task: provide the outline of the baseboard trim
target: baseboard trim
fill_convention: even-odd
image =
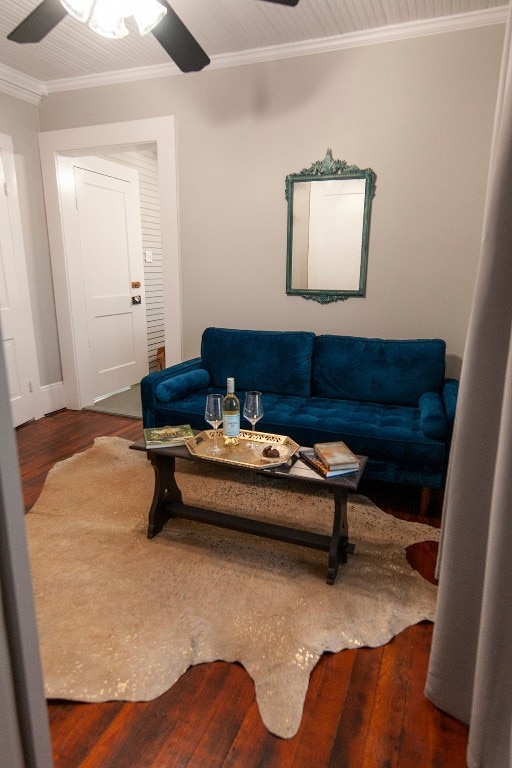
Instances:
[[[60,410],[66,407],[66,400],[64,384],[62,381],[52,384],[41,386],[41,393],[44,415]]]

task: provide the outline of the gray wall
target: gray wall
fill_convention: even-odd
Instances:
[[[441,337],[447,339],[450,373],[458,375],[463,352],[479,251],[491,138],[504,28],[498,25],[279,61],[131,83],[50,94],[40,102],[38,113],[41,131],[172,114],[176,117],[184,343],[185,358],[197,353],[202,330],[208,325],[276,329],[310,329],[314,331],[390,337]],[[325,306],[285,294],[286,227],[285,176],[323,158],[328,146],[336,157],[377,172],[377,189],[373,206],[366,296]],[[44,341],[53,360],[54,329],[49,317],[44,317]],[[39,287],[32,284],[38,318],[44,315]]]
[[[59,382],[62,378],[53,290],[40,163],[38,139],[39,124],[38,107],[34,105],[0,92],[0,132],[11,136],[13,142],[20,209],[35,330],[41,385]]]

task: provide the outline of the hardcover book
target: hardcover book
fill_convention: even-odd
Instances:
[[[317,443],[313,446],[317,455],[330,470],[347,469],[357,469],[360,463],[358,458],[348,447],[343,441],[336,441],[335,442]]]
[[[148,449],[170,447],[184,444],[187,439],[191,438],[194,434],[190,424],[182,424],[184,425],[168,426],[153,428],[146,428],[143,430],[145,443],[145,447]]]
[[[317,455],[314,448],[301,448],[299,451],[300,458],[309,466],[316,470],[318,473],[327,478],[339,475],[346,474],[357,471],[359,465],[354,468],[346,468],[334,470],[330,470]]]

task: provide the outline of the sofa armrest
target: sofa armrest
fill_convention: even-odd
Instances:
[[[202,361],[200,357],[197,357],[171,366],[161,371],[154,372],[143,377],[141,381],[141,396],[143,423],[144,428],[156,426],[155,421],[155,409],[157,405],[156,392],[157,386],[166,381],[173,378],[201,368]]]
[[[459,388],[459,380],[449,378],[445,380],[443,391],[443,395],[444,405],[450,429],[453,427],[454,420],[455,416],[456,406]]]
[[[166,403],[186,397],[188,394],[208,387],[210,383],[210,374],[204,368],[200,368],[186,372],[176,376],[170,377],[156,385],[155,394],[156,400],[160,403]]]
[[[421,396],[419,401],[420,419],[420,427],[425,436],[432,439],[441,440],[447,437],[448,431],[448,423],[443,400],[441,396],[434,392],[426,392]]]

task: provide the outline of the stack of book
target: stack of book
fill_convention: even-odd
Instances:
[[[360,465],[359,459],[347,446],[343,441],[336,441],[334,442],[316,443],[313,448],[300,448],[299,453],[302,460],[309,466],[313,468],[320,474],[325,477],[330,477],[349,473],[357,471]]]
[[[187,439],[191,438],[194,434],[189,424],[182,424],[184,425],[169,426],[150,428],[145,428],[143,430],[146,449],[150,449],[170,447],[184,444]]]

